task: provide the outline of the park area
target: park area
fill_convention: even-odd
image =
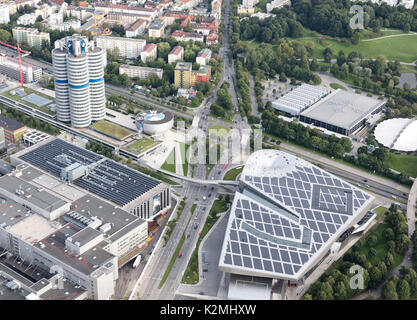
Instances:
[[[417,156],[403,154],[399,154],[391,152],[389,158],[387,162],[388,166],[392,169],[406,174],[412,177],[417,177]]]
[[[99,121],[98,121],[89,127],[91,128],[98,132],[115,139],[119,140],[123,140],[135,132],[132,131],[117,125],[105,120],[101,120]]]
[[[323,52],[326,47],[330,48],[333,54],[332,58],[336,58],[339,51],[342,50],[347,55],[351,52],[355,51],[363,54],[365,58],[376,58],[379,56],[383,56],[389,60],[398,60],[404,62],[410,63],[417,60],[417,34],[412,33],[408,34],[396,33],[392,30],[386,32],[389,36],[394,34],[396,36],[390,37],[385,37],[385,35],[379,38],[361,40],[358,44],[355,45],[347,41],[343,41],[323,36],[313,37],[308,37],[292,40],[296,42],[304,44],[309,43],[313,50],[312,58],[323,59]]]

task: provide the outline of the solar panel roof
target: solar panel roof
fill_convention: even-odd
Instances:
[[[311,267],[317,257],[323,253],[331,241],[335,241],[357,215],[361,214],[373,200],[372,196],[313,165],[294,156],[275,150],[262,150],[254,153],[248,160],[240,178],[243,191],[236,192],[230,214],[219,264],[220,269],[239,273],[239,271],[256,276],[282,277],[296,280]]]
[[[94,165],[93,169],[87,174],[73,181],[74,184],[90,192],[121,206],[125,206],[132,201],[161,184],[162,182],[135,170],[104,157],[57,138],[41,145],[30,151],[20,156],[19,158],[37,167],[58,177],[60,177],[62,169],[70,165],[78,162],[82,165]]]

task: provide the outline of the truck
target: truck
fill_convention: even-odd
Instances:
[[[137,268],[139,265],[142,259],[142,256],[139,254],[136,258],[133,264],[133,268]]]

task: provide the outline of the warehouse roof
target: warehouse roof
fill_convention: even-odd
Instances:
[[[301,113],[301,116],[310,118],[332,125],[346,129],[349,129],[369,115],[384,104],[384,100],[379,100],[350,92],[344,90],[338,89],[316,103],[306,110]]]

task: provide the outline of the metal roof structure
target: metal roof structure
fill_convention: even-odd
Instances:
[[[388,148],[400,151],[417,151],[417,119],[399,118],[392,119],[386,120],[377,125],[374,131],[374,135],[377,141],[381,144]]]
[[[315,166],[290,154],[274,150],[261,150],[251,154],[240,177],[241,191],[236,192],[230,214],[219,262],[219,269],[231,273],[294,280],[298,280],[328,251],[331,246],[347,228],[361,217],[372,202],[374,197]]]
[[[330,90],[326,89],[325,87],[309,85],[310,84],[302,84],[302,85],[294,89],[283,96],[272,102],[272,106],[277,110],[282,111],[288,113],[292,115],[297,115],[330,93]]]
[[[386,102],[383,100],[379,100],[362,95],[339,89],[336,90],[301,113],[300,115],[309,118],[334,126],[349,130],[364,119],[382,106]]]
[[[73,184],[114,203],[121,206],[125,206],[154,188],[162,184],[162,182],[158,180],[114,161],[72,144],[58,138],[37,145],[37,147],[19,156],[20,159],[29,163],[57,177],[61,177],[61,172],[76,162],[87,169],[87,173],[74,180]]]

